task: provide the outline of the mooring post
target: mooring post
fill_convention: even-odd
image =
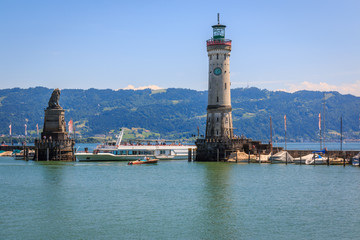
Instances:
[[[38,148],[35,149],[36,155],[36,161],[38,161]]]
[[[343,151],[343,165],[345,168],[345,155]],[[345,153],[346,153],[346,152],[345,151]]]
[[[219,162],[219,149],[217,147],[217,162]]]
[[[46,153],[46,160],[49,161],[49,148],[47,148]]]
[[[329,166],[330,165],[329,154],[328,152],[327,154],[327,165]]]
[[[189,148],[188,151],[188,162],[191,162],[192,161],[191,148]]]
[[[238,151],[236,151],[236,163],[238,163]]]

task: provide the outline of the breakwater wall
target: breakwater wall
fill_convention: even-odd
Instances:
[[[357,151],[353,150],[340,151],[336,150],[329,150],[331,151],[326,151],[325,154],[326,157],[335,158],[340,158],[349,159],[351,158],[360,152],[360,150]],[[287,151],[292,157],[297,158],[301,156],[304,156],[312,153],[317,150],[287,150]]]
[[[0,148],[1,151],[9,151],[18,150],[22,150],[26,148],[27,149],[34,150],[35,148],[35,146],[31,145],[24,146],[22,145],[15,146],[11,145],[1,145]]]

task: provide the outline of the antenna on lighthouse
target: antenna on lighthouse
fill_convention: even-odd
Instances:
[[[218,25],[220,25],[220,14],[218,13],[217,15]]]

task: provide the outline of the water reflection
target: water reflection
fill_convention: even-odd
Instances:
[[[236,204],[235,199],[236,199],[231,189],[231,184],[232,164],[220,163],[198,163],[203,165],[204,172],[203,187],[201,198],[202,210],[198,217],[197,221],[201,222],[202,227],[201,228],[202,237],[214,239],[234,239],[239,237],[238,234],[239,229],[235,228],[238,222],[237,215],[234,204]]]
[[[69,173],[69,171],[75,163],[59,162],[36,162],[39,172],[39,178],[37,184],[39,188],[38,196],[36,198],[40,207],[38,209],[38,217],[43,222],[39,226],[39,232],[45,232],[60,233],[63,228],[62,225],[68,225],[66,224],[72,220],[74,208],[72,196],[75,188],[75,183],[71,183]],[[72,229],[71,224],[66,228]]]

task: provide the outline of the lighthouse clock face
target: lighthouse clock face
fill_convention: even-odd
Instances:
[[[213,72],[214,72],[214,74],[218,76],[218,74],[219,76],[222,72],[221,68],[217,68],[219,67],[215,68]]]

